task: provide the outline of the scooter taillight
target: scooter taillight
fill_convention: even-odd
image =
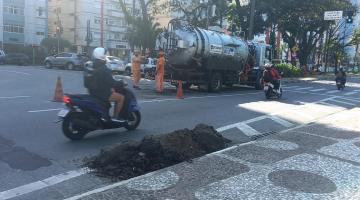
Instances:
[[[63,100],[64,104],[70,104],[71,102],[71,98],[67,96],[63,96]]]

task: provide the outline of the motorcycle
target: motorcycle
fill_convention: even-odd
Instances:
[[[346,80],[337,79],[336,81],[336,85],[338,90],[344,90],[345,86],[345,84]]]
[[[113,110],[116,105],[101,101],[89,95],[84,94],[64,95],[63,100],[66,107],[58,113],[58,116],[62,122],[62,130],[64,135],[71,140],[81,140],[87,134],[92,131],[99,130],[103,130],[119,128],[123,127],[130,131],[135,129],[139,126],[141,119],[140,109],[135,96],[131,90],[127,88],[125,83],[122,81],[118,81],[114,89],[125,96],[125,99],[123,109],[117,118],[122,120],[112,119],[111,117]]]
[[[267,99],[278,98],[279,100],[282,96],[283,91],[282,90],[282,86],[280,81],[279,90],[275,90],[274,88],[275,86],[270,82],[264,82],[264,92]]]

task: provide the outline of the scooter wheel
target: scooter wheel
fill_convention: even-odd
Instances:
[[[62,130],[64,135],[71,140],[80,140],[84,138],[84,137],[89,131],[83,128],[77,126],[74,122],[75,119],[81,119],[84,117],[79,113],[75,113],[68,115],[64,120],[62,124]]]
[[[130,131],[134,130],[140,125],[141,119],[141,113],[138,111],[133,112],[129,113],[129,116],[127,121],[124,127],[128,130]]]

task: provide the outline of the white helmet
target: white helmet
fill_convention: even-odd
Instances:
[[[106,61],[107,50],[105,48],[101,47],[98,47],[94,49],[92,57],[96,60],[96,59],[99,60]]]
[[[271,63],[267,63],[263,66],[266,68],[271,68],[272,66],[272,64]]]

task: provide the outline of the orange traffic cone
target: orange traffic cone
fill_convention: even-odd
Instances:
[[[178,81],[177,93],[176,98],[179,99],[184,99],[182,85],[182,81]]]
[[[55,93],[53,101],[58,102],[62,102],[63,100],[63,91],[62,87],[61,78],[59,77],[58,76],[56,84]]]

